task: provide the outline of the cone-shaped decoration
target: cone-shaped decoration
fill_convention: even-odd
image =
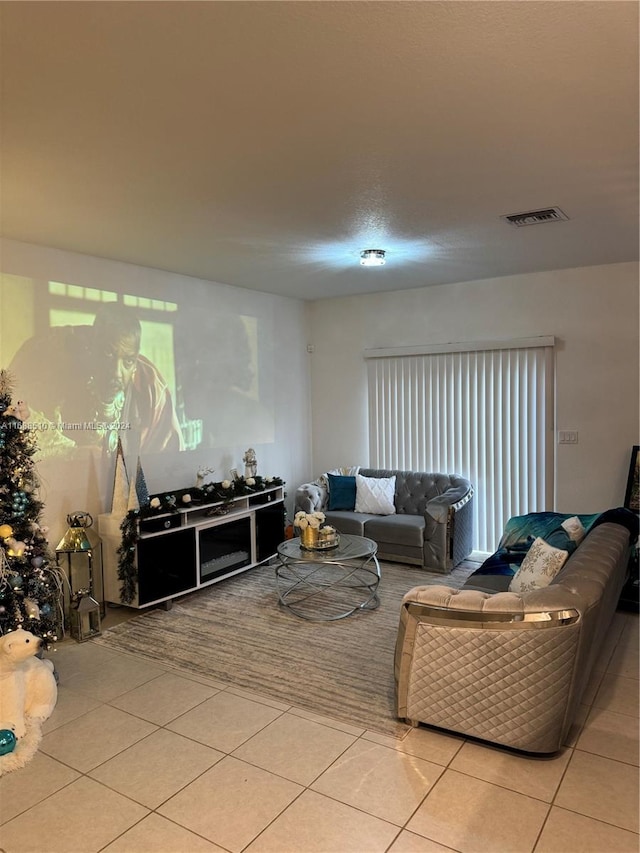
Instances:
[[[138,456],[137,464],[135,485],[136,489],[137,498],[140,506],[147,506],[150,499],[146,481],[139,457]]]
[[[138,500],[136,489],[136,483],[133,477],[130,482],[127,507],[127,511],[138,510],[140,509],[140,504]]]
[[[111,513],[119,517],[124,517],[127,512],[129,496],[129,480],[126,468],[121,440],[118,438],[115,467],[114,485],[112,502]]]

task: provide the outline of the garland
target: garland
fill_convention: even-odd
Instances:
[[[135,596],[137,588],[137,573],[135,565],[135,552],[137,543],[140,537],[139,521],[164,514],[178,512],[179,507],[185,508],[205,503],[221,503],[220,510],[227,511],[234,498],[255,494],[272,487],[284,485],[284,480],[278,477],[263,477],[257,476],[250,478],[239,477],[235,479],[206,484],[201,488],[184,489],[172,494],[157,495],[151,496],[148,503],[138,509],[128,511],[120,526],[122,541],[117,551],[118,559],[118,578],[121,583],[120,594],[122,603],[131,603]]]

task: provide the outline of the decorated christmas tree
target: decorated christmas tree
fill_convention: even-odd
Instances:
[[[43,506],[37,495],[39,483],[33,458],[37,450],[36,430],[30,428],[28,407],[22,402],[12,403],[12,381],[6,370],[0,370],[0,635],[21,627],[42,638],[47,645],[58,639],[62,616],[62,575],[52,558],[46,536],[46,530],[40,523]]]

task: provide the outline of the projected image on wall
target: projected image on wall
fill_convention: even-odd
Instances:
[[[30,406],[29,426],[39,431],[38,440],[41,455],[59,455],[94,449],[112,455],[121,441],[125,455],[172,452],[246,443],[264,443],[274,440],[270,389],[260,382],[261,330],[256,317],[234,314],[217,315],[194,306],[56,282],[39,283],[25,280],[19,294],[22,304],[29,292],[34,302],[15,316],[22,317],[23,335],[13,324],[10,366],[19,396]],[[13,281],[3,280],[5,306],[8,301],[6,288],[16,288],[15,276]]]

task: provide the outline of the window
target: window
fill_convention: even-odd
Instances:
[[[483,551],[494,552],[508,517],[553,507],[553,337],[517,341],[445,345],[433,347],[370,350],[365,353],[368,367],[370,466],[381,468],[462,474],[470,479],[474,487],[474,548]]]

